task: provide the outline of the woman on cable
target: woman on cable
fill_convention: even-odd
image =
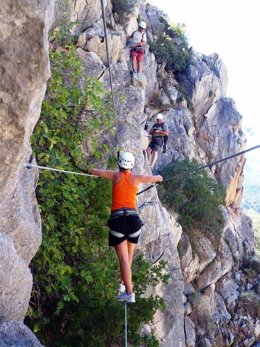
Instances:
[[[134,250],[138,241],[143,223],[138,215],[136,197],[138,190],[139,184],[144,183],[157,183],[163,180],[162,176],[136,175],[131,172],[134,165],[134,156],[128,152],[120,153],[118,164],[119,168],[119,172],[110,170],[93,169],[89,170],[91,174],[108,179],[112,181],[112,204],[110,217],[108,221],[109,231],[109,246],[114,246],[119,260],[120,270],[120,286],[119,284],[117,299],[120,301],[125,301],[128,303],[135,303],[135,295],[133,291],[132,278],[132,273],[131,269]]]

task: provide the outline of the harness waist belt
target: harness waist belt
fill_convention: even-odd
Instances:
[[[128,208],[124,208],[122,209],[111,211],[110,218],[111,216],[111,218],[123,215],[127,216],[128,215],[138,215],[138,212],[134,209]]]

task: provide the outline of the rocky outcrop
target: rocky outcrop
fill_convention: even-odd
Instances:
[[[164,298],[166,305],[165,312],[156,312],[154,321],[142,329],[148,335],[153,329],[162,347],[206,346],[223,347],[233,344],[237,347],[251,346],[259,339],[260,327],[257,308],[252,309],[251,304],[259,293],[259,272],[255,269],[252,277],[252,264],[245,264],[245,259],[251,258],[254,251],[254,240],[251,221],[240,209],[243,178],[244,156],[210,167],[208,173],[227,188],[226,205],[222,209],[226,224],[218,238],[195,229],[192,233],[184,232],[177,222],[178,217],[163,207],[154,188],[138,196],[138,204],[141,216],[145,224],[140,240],[139,250],[154,264],[165,259],[170,279],[166,286],[160,284],[154,289],[149,288],[146,294],[158,294]],[[150,129],[158,112],[162,112],[170,130],[167,153],[160,153],[155,169],[158,170],[167,165],[186,158],[195,159],[203,165],[243,150],[246,142],[241,126],[241,116],[236,109],[234,101],[226,97],[227,77],[225,66],[217,54],[206,56],[190,50],[193,63],[184,71],[175,75],[157,64],[154,54],[150,53],[147,44],[142,74],[130,76],[129,48],[125,47],[126,36],[136,29],[138,16],[147,21],[148,37],[152,42],[160,34],[161,26],[160,17],[167,17],[152,5],[137,3],[131,10],[124,1],[105,1],[106,17],[110,30],[108,39],[116,112],[116,137],[109,142],[113,147],[131,151],[137,157],[135,172],[148,174],[152,173],[143,155],[147,135],[143,128],[146,123]],[[3,34],[0,40],[1,68],[0,112],[1,116],[0,137],[1,152],[0,194],[0,340],[3,346],[15,345],[17,340],[21,346],[41,346],[22,322],[28,306],[32,282],[32,278],[28,265],[41,243],[41,223],[34,192],[37,179],[31,172],[24,169],[23,164],[29,160],[31,152],[29,138],[38,119],[49,73],[47,31],[51,24],[54,1],[48,0],[38,2],[27,0],[21,7],[18,2],[5,0],[1,7],[1,17],[0,30]],[[78,44],[77,52],[83,64],[83,80],[90,76],[98,78],[110,91],[110,79],[105,44],[100,1],[70,0],[64,9],[64,2],[56,2],[54,27],[57,31],[59,25],[77,20],[71,30]],[[98,134],[100,141],[105,140],[105,134]]]
[[[194,120],[199,128],[201,124],[204,116],[215,102],[221,97],[225,96],[227,84],[227,75],[225,66],[217,54],[213,54],[210,56],[206,57],[192,50],[192,57],[193,63],[187,68],[185,72],[178,75],[179,83],[184,89],[187,96],[191,99],[194,112]]]
[[[24,163],[29,161],[31,150],[29,143],[29,138],[40,115],[41,105],[45,92],[47,80],[49,76],[48,43],[48,32],[53,16],[54,1],[48,0],[37,2],[29,0],[22,3],[15,1],[2,1],[0,12],[1,17],[0,30],[1,34],[0,43],[1,65],[0,92],[0,115],[1,119],[0,134],[0,159],[1,163],[0,180],[0,317],[0,346],[20,345],[25,346],[41,346],[27,328],[22,323],[28,307],[32,285],[32,276],[28,266],[41,243],[41,222],[35,197],[35,188],[37,177],[27,172],[24,168]],[[17,320],[21,322],[3,323],[11,320]]]
[[[20,347],[42,347],[42,346],[32,333],[29,328],[28,328],[20,321],[9,321],[0,325],[0,346],[3,347],[19,346]]]
[[[11,238],[4,233],[0,233],[0,283],[0,291],[1,295],[0,308],[1,313],[0,320],[0,324],[8,320],[23,320],[27,310],[32,288],[32,277],[28,267],[22,258],[17,253],[15,247]]]

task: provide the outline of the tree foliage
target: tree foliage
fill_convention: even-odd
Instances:
[[[41,171],[37,191],[37,196],[41,211],[43,234],[43,242],[31,265],[34,278],[33,292],[26,322],[37,335],[41,342],[49,346],[57,347],[76,346],[107,346],[114,342],[122,344],[124,312],[123,306],[114,299],[118,278],[118,265],[114,250],[108,249],[106,222],[108,218],[111,200],[111,185],[109,181],[101,179],[55,173],[48,171]],[[71,38],[59,30],[53,39],[52,45],[53,49],[50,53],[51,67],[51,76],[43,106],[40,120],[31,139],[33,149],[39,164],[69,170],[78,171],[78,167],[88,167],[82,145],[86,138],[91,138],[91,155],[98,160],[108,156],[111,151],[108,145],[101,144],[95,141],[95,135],[104,129],[111,129],[113,120],[107,106],[106,93],[98,80],[88,79],[85,84],[82,80],[82,66]],[[161,299],[154,297],[146,299],[141,297],[149,283],[156,283],[161,280],[167,281],[161,270],[165,267],[165,263],[152,267],[140,256],[135,262],[134,279],[138,302],[130,309],[129,336],[138,346],[142,343],[146,346],[154,347],[158,345],[153,336],[141,338],[138,333],[141,323],[151,321],[156,308],[164,308]]]
[[[169,24],[162,16],[161,18],[161,31],[157,38],[153,41],[149,42],[151,52],[155,54],[156,59],[158,63],[164,63],[167,70],[170,70],[174,73],[183,71],[185,68],[191,64],[191,56],[189,50],[188,41],[182,28],[178,25],[174,26]]]
[[[194,229],[219,235],[223,229],[224,223],[224,219],[221,211],[220,206],[224,204],[225,192],[224,188],[216,182],[213,178],[208,176],[207,172],[204,170],[193,171],[199,167],[198,162],[187,160],[177,162],[165,168],[162,173],[166,180],[160,188],[159,193],[162,200],[168,208],[173,210],[178,213],[178,221],[188,233]],[[171,178],[172,176],[173,178],[167,181],[167,178]]]

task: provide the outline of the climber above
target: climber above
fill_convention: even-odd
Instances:
[[[150,163],[151,168],[153,168],[157,160],[158,156],[158,152],[161,147],[163,147],[163,151],[165,154],[166,150],[166,143],[168,139],[168,135],[169,133],[168,128],[165,122],[164,123],[164,119],[163,114],[159,113],[156,118],[156,122],[152,127],[149,133],[152,137],[152,139],[150,143],[147,148],[147,154],[148,160]]]
[[[117,298],[120,301],[124,301],[128,303],[135,303],[135,293],[133,292],[132,277],[132,273],[131,268],[134,250],[138,241],[143,223],[140,218],[137,211],[136,196],[139,184],[144,183],[151,183],[162,182],[163,178],[160,176],[136,175],[131,172],[134,165],[134,156],[128,152],[120,153],[118,164],[120,172],[116,171],[95,169],[89,170],[90,174],[108,179],[112,181],[112,204],[110,217],[107,224],[110,228],[109,233],[109,245],[114,246],[119,260],[120,270],[120,281]]]
[[[145,30],[146,28],[146,22],[142,21],[141,21],[138,26],[138,30],[134,31],[130,37],[127,38],[130,39],[130,54],[132,61],[133,74],[134,73],[142,73],[142,64],[143,58],[145,51],[144,47],[147,41],[147,38]]]

